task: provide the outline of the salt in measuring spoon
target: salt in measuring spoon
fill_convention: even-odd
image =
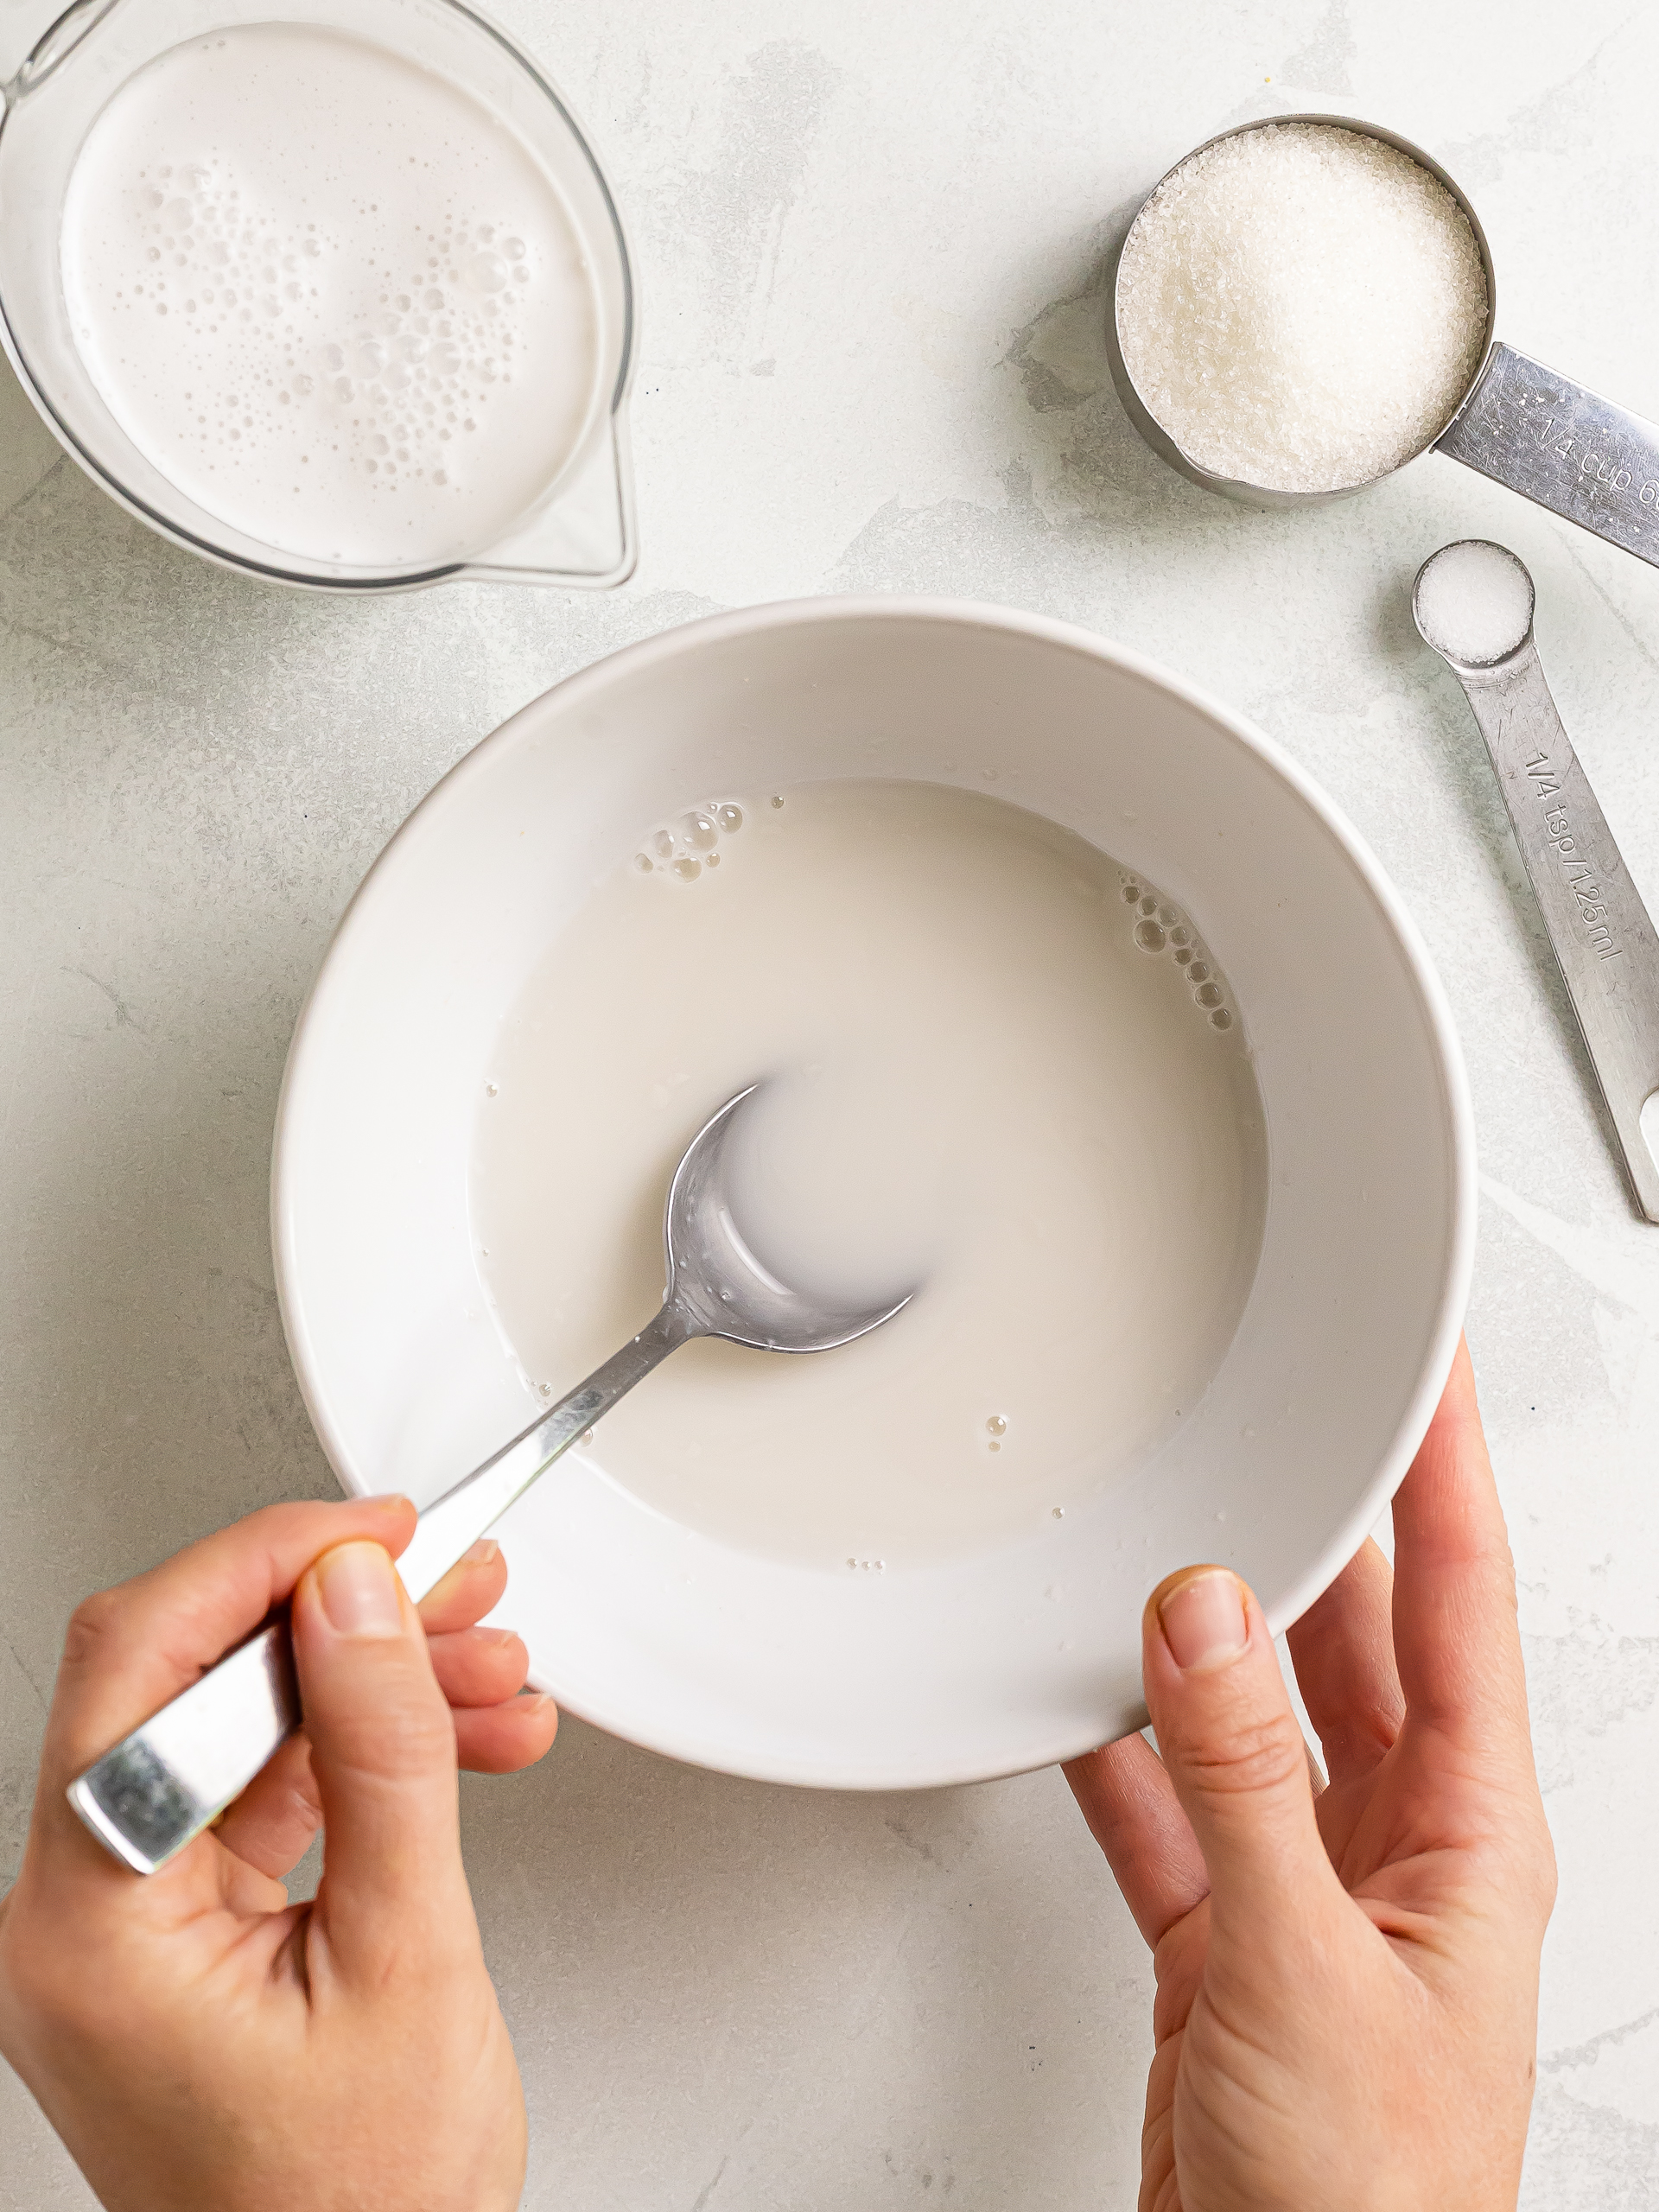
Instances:
[[[641,1332],[513,1440],[420,1513],[414,1536],[396,1565],[410,1599],[417,1603],[548,1468],[669,1354],[696,1337],[720,1337],[758,1350],[796,1353],[833,1350],[861,1337],[899,1313],[914,1294],[866,1309],[834,1305],[780,1281],[750,1249],[733,1217],[727,1193],[726,1149],[739,1108],[760,1087],[751,1084],[726,1103],[690,1142],[672,1179],[664,1214],[667,1281],[663,1308]],[[84,1823],[111,1853],[140,1874],[154,1872],[203,1830],[244,1789],[302,1719],[286,1618],[273,1619],[70,1783],[67,1796]]]
[[[1486,282],[1487,315],[1479,354],[1469,382],[1450,414],[1419,449],[1443,453],[1655,565],[1659,567],[1659,424],[1630,412],[1496,339],[1497,290],[1491,247],[1472,204],[1446,170],[1414,143],[1379,125],[1335,114],[1299,113],[1266,118],[1219,133],[1183,156],[1145,197],[1122,242],[1113,265],[1107,346],[1114,380],[1129,420],[1151,449],[1192,480],[1249,505],[1286,507],[1326,502],[1366,488],[1366,482],[1317,491],[1287,490],[1245,482],[1216,474],[1192,458],[1156,416],[1127,367],[1122,338],[1121,277],[1124,251],[1152,200],[1195,156],[1243,134],[1294,124],[1325,126],[1370,137],[1410,157],[1445,188],[1469,222]]]
[[[1488,540],[1451,543],[1429,557],[1415,579],[1412,608],[1419,632],[1458,676],[1485,741],[1542,917],[1613,1124],[1640,1209],[1649,1221],[1659,1222],[1659,1167],[1648,1135],[1659,1135],[1659,939],[1560,721],[1531,633],[1535,594],[1529,573],[1516,554]]]

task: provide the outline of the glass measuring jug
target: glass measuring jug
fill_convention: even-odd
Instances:
[[[345,592],[385,593],[461,577],[604,587],[624,582],[635,566],[636,547],[626,410],[637,340],[637,296],[626,236],[603,168],[561,94],[526,54],[462,0],[74,0],[4,87],[0,130],[0,339],[21,382],[54,434],[96,483],[159,534],[222,566],[277,583]],[[558,475],[524,506],[499,542],[464,557],[368,566],[313,557],[263,542],[197,504],[148,459],[111,410],[77,348],[65,295],[60,247],[69,181],[89,130],[111,99],[142,68],[188,41],[234,25],[301,24],[356,36],[461,88],[526,145],[558,188],[597,292],[599,369],[594,404]]]
[[[1446,188],[1470,224],[1486,284],[1487,316],[1477,366],[1451,413],[1420,450],[1444,453],[1655,565],[1659,567],[1659,425],[1626,410],[1496,339],[1497,289],[1491,248],[1472,204],[1447,172],[1420,147],[1387,129],[1338,114],[1298,113],[1262,119],[1217,134],[1183,156],[1147,195],[1121,243],[1113,269],[1107,345],[1115,385],[1131,422],[1152,450],[1193,481],[1244,504],[1274,508],[1327,502],[1367,488],[1366,480],[1332,490],[1288,491],[1222,477],[1192,459],[1156,416],[1127,367],[1122,332],[1120,283],[1124,251],[1150,201],[1192,157],[1238,136],[1287,124],[1323,125],[1373,138],[1409,157]]]

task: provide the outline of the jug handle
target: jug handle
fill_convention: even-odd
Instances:
[[[45,32],[4,88],[5,106],[9,109],[20,99],[40,86],[117,3],[118,0],[75,0]]]

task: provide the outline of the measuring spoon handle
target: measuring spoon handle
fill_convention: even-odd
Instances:
[[[203,1831],[245,1789],[302,1718],[285,1609],[70,1783],[68,1800],[86,1827],[111,1853],[140,1874],[153,1873]],[[412,1539],[396,1565],[412,1602],[418,1602],[543,1471],[656,1365],[696,1332],[676,1306],[668,1303],[647,1327],[517,1437],[422,1511]]]
[[[1526,868],[1611,1116],[1641,1210],[1649,1220],[1659,1222],[1659,1167],[1641,1127],[1643,1104],[1659,1088],[1659,937],[1633,884],[1587,778],[1569,741],[1547,683],[1535,646],[1530,640],[1491,671],[1455,668],[1489,748]]]
[[[1654,565],[1659,566],[1659,425],[1618,405],[1503,343],[1497,343],[1472,393],[1434,448]]]

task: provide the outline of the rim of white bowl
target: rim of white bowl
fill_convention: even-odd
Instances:
[[[1462,1051],[1444,988],[1418,926],[1378,860],[1348,817],[1287,749],[1215,695],[1141,654],[1071,622],[985,602],[928,595],[828,594],[755,604],[678,625],[611,652],[555,683],[478,741],[413,807],[366,872],[337,922],[296,1019],[278,1097],[273,1140],[270,1195],[272,1250],[279,1310],[302,1400],[323,1450],[345,1491],[362,1497],[369,1486],[315,1382],[311,1338],[293,1291],[296,1262],[285,1191],[293,1171],[285,1143],[288,1100],[314,1015],[347,953],[353,920],[394,849],[416,823],[484,766],[484,756],[511,744],[557,697],[563,705],[603,689],[620,673],[677,658],[698,645],[804,624],[917,620],[1014,632],[1103,662],[1192,706],[1255,753],[1301,798],[1350,860],[1403,953],[1433,1039],[1451,1141],[1452,1203],[1447,1260],[1422,1371],[1376,1471],[1332,1539],[1289,1586],[1262,1604],[1272,1632],[1281,1634],[1322,1594],[1356,1553],[1407,1473],[1444,1389],[1459,1344],[1472,1274],[1477,1228],[1478,1181],[1472,1104]],[[1016,1768],[955,1768],[899,1784],[890,1776],[819,1775],[790,1761],[764,1758],[718,1770],[793,1786],[860,1789],[958,1786],[1050,1765],[1095,1748],[1092,1740],[1046,1745]],[[558,1694],[563,1708],[606,1732],[662,1755],[708,1766],[683,1737],[658,1733],[587,1701],[570,1700],[531,1673],[531,1686]]]

